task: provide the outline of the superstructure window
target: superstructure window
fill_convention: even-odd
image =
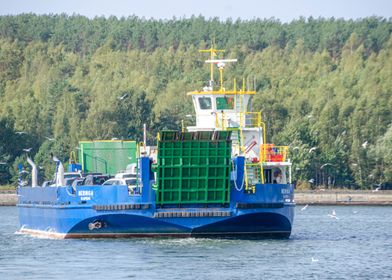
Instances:
[[[205,110],[210,109],[212,108],[212,104],[211,99],[210,97],[199,97],[199,103],[200,109]]]
[[[234,97],[229,97],[225,96],[227,97],[217,97],[216,100],[217,110],[234,109]]]

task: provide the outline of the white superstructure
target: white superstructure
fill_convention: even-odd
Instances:
[[[251,112],[252,104],[252,97],[257,93],[253,90],[247,90],[245,87],[245,80],[242,81],[242,87],[237,88],[237,83],[234,79],[231,89],[226,89],[223,77],[224,70],[227,63],[237,62],[237,59],[216,59],[217,53],[224,51],[212,48],[200,51],[210,53],[210,59],[205,62],[210,64],[211,73],[209,83],[202,90],[189,92],[187,93],[192,97],[195,113],[196,125],[187,127],[188,131],[209,131],[232,130],[232,150],[233,156],[244,156],[246,160],[247,185],[252,185],[257,182],[270,183],[286,183],[291,181],[291,164],[288,158],[288,146],[277,146],[266,143],[266,136],[265,125],[262,120],[261,112]],[[219,71],[219,82],[217,86],[214,80],[214,70],[215,64]]]

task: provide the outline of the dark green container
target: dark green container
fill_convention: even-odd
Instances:
[[[231,147],[230,131],[202,132],[190,132],[162,131],[161,138],[158,142],[157,179],[157,204],[175,204],[228,203],[230,199]]]
[[[97,172],[113,175],[121,171],[126,169],[127,165],[137,162],[136,152],[137,154],[137,143],[134,141],[108,140],[109,141],[102,140],[98,141],[79,141],[79,162],[82,166],[82,169],[84,173]]]

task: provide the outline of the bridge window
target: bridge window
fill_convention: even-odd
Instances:
[[[234,97],[217,97],[216,100],[217,110],[234,109]]]
[[[200,109],[205,110],[210,109],[212,108],[212,104],[211,99],[210,97],[199,97],[199,103]]]

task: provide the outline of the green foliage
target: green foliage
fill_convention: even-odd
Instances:
[[[55,166],[50,156],[51,152],[65,162],[69,160],[69,152],[75,149],[79,140],[90,139],[125,139],[142,140],[142,127],[145,122],[148,127],[148,142],[153,145],[156,133],[162,129],[180,129],[182,119],[187,125],[191,120],[185,116],[193,113],[192,102],[185,92],[202,88],[208,77],[208,70],[198,49],[208,47],[214,37],[218,47],[227,50],[226,57],[239,59],[239,63],[230,65],[226,72],[226,88],[235,77],[240,82],[245,75],[246,82],[259,91],[253,100],[254,110],[261,110],[268,129],[267,140],[279,145],[290,144],[290,156],[293,163],[293,178],[304,183],[313,178],[318,184],[369,187],[373,184],[392,181],[391,137],[392,109],[392,21],[375,17],[356,20],[301,18],[285,25],[274,19],[244,21],[238,20],[221,22],[216,18],[208,20],[200,16],[188,19],[159,21],[134,18],[98,17],[91,19],[81,16],[24,14],[16,16],[0,16],[0,162],[6,162],[7,170],[0,175],[0,185],[17,179],[17,163],[26,164],[26,154],[23,149],[32,147],[30,154],[45,171],[44,178],[51,179]]]

